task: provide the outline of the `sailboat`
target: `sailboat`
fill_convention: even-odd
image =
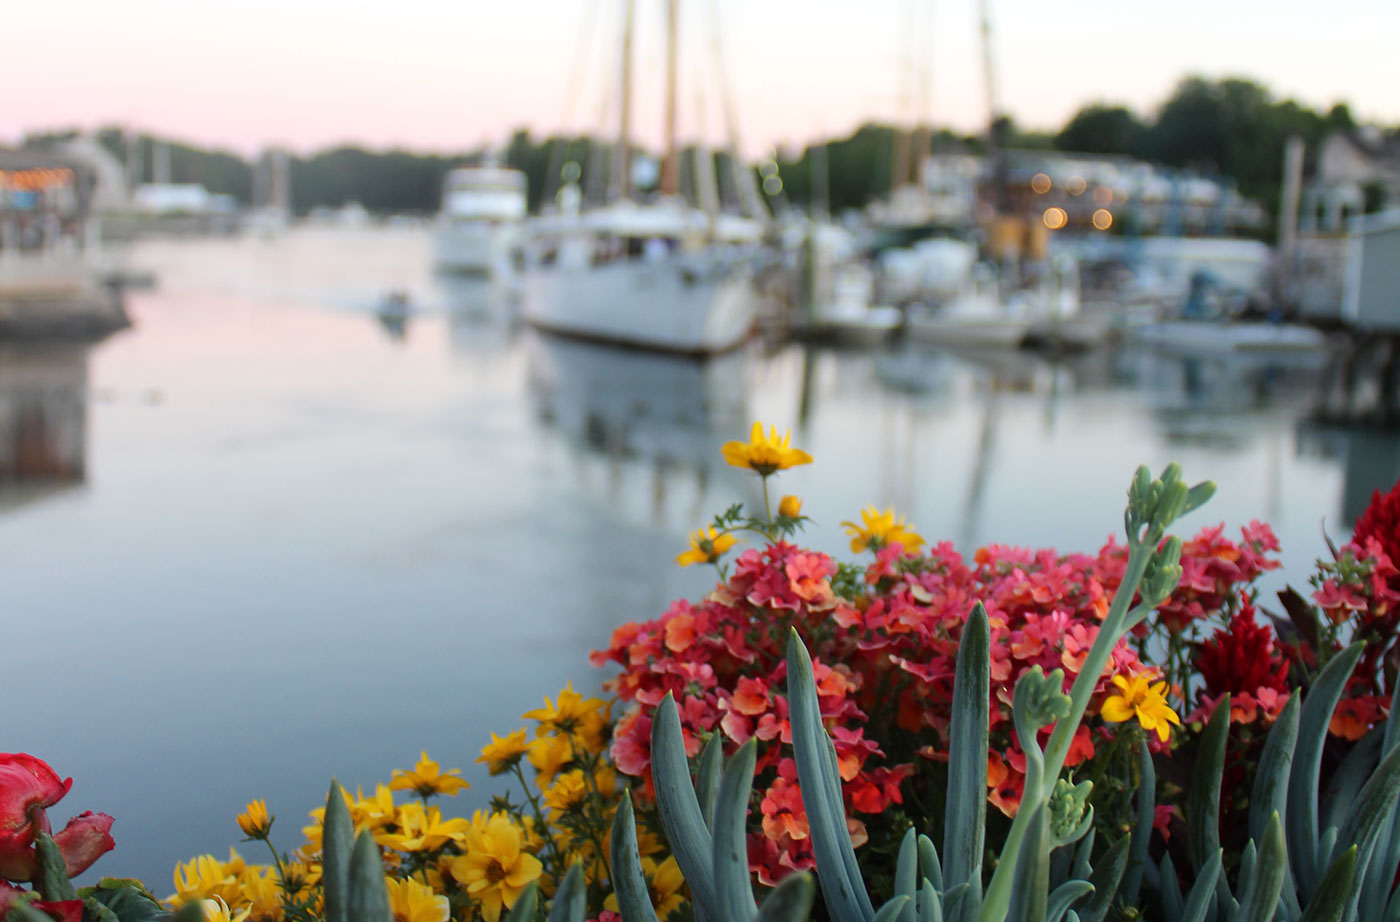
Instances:
[[[694,208],[679,195],[679,160],[676,145],[676,125],[678,0],[667,1],[666,151],[661,170],[658,198],[641,201],[631,190],[630,112],[634,2],[626,0],[622,46],[621,125],[612,163],[613,201],[597,208],[584,208],[577,184],[566,184],[559,196],[559,213],[535,224],[529,249],[522,315],[527,323],[549,333],[655,351],[703,357],[729,351],[749,339],[754,331],[756,304],[749,266],[762,228],[756,221],[720,213],[713,184],[701,179],[702,194],[708,189],[708,208]]]

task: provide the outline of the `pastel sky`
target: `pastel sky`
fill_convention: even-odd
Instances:
[[[29,129],[126,123],[146,131],[249,153],[273,142],[304,152],[342,142],[450,151],[501,141],[514,128],[614,131],[620,0],[237,0],[61,0],[30,11],[35,21],[9,37],[0,60],[0,141],[12,142]],[[1400,4],[1392,0],[1053,0],[990,0],[998,96],[1021,126],[1056,128],[1086,101],[1107,100],[1150,112],[1183,74],[1253,76],[1284,96],[1321,108],[1345,100],[1359,118],[1400,125]],[[722,139],[725,129],[710,26],[716,17],[743,148],[751,155],[849,130],[864,121],[926,110],[939,123],[971,131],[985,122],[987,105],[974,0],[683,0],[681,133]],[[638,0],[636,133],[644,142],[661,136],[661,0]]]

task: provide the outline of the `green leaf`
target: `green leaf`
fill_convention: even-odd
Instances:
[[[31,906],[28,901],[16,900],[10,907],[5,916],[5,922],[55,922],[48,914]]]
[[[1386,900],[1400,867],[1400,835],[1396,834],[1397,824],[1400,824],[1400,804],[1396,805],[1379,832],[1377,850],[1372,857],[1364,879],[1361,912],[1367,918],[1380,918],[1384,915]],[[1386,724],[1384,751],[1387,755],[1400,744],[1400,717],[1395,716],[1400,709],[1400,683],[1396,683]]]
[[[34,843],[38,861],[38,873],[34,883],[35,890],[42,895],[45,901],[53,902],[79,899],[77,893],[68,877],[63,857],[52,837],[47,832],[41,831],[36,834]]]
[[[91,897],[83,898],[81,917],[83,922],[122,922],[110,907]]]
[[[392,922],[380,853],[371,833],[367,830],[360,833],[355,842],[350,862],[348,896],[349,919],[355,922]]]
[[[750,876],[745,837],[745,827],[756,759],[757,740],[751,738],[737,751],[724,771],[714,817],[712,863],[718,907],[717,919],[748,920],[755,915],[756,907]]]
[[[1289,780],[1288,799],[1291,807],[1286,814],[1287,845],[1300,895],[1306,900],[1316,890],[1321,874],[1321,867],[1331,856],[1320,852],[1318,845],[1319,775],[1323,748],[1331,718],[1345,686],[1365,646],[1357,642],[1335,655],[1320,672],[1303,700],[1298,739]]]
[[[1375,770],[1380,760],[1384,727],[1376,726],[1355,743],[1328,780],[1327,789],[1319,809],[1319,824],[1324,829],[1330,826],[1342,827],[1362,787]],[[1323,860],[1330,860],[1330,855],[1325,855]]]
[[[1075,878],[1088,880],[1093,871],[1092,858],[1094,845],[1096,841],[1096,830],[1091,828],[1084,838],[1078,844],[1070,875]]]
[[[911,825],[902,838],[897,858],[894,882],[894,895],[908,897],[908,903],[898,922],[916,922],[917,907],[916,902],[918,882],[918,852],[917,835],[915,830]]]
[[[586,884],[582,864],[576,861],[570,867],[554,896],[547,918],[547,922],[583,922],[587,911]]]
[[[1208,481],[1197,484],[1189,489],[1184,505],[1179,515],[1183,516],[1201,507],[1216,493],[1216,484]]]
[[[715,802],[719,794],[721,774],[723,769],[722,746],[720,733],[716,733],[711,735],[701,751],[696,778],[695,790],[705,824],[713,832]]]
[[[1357,847],[1353,844],[1332,862],[1304,911],[1301,922],[1341,922],[1346,911],[1355,873],[1357,857]]]
[[[171,915],[145,888],[140,881],[120,881],[113,879],[102,879],[96,887],[84,888],[88,897],[106,906],[123,922],[155,922]]]
[[[980,909],[980,903],[973,891],[970,882],[966,881],[946,890],[942,898],[942,907],[944,919],[948,922],[966,922],[975,918]]]
[[[1184,904],[1176,872],[1169,852],[1164,852],[1160,861],[1159,874],[1160,885],[1159,890],[1164,918],[1169,922],[1180,922],[1184,909]]]
[[[1217,887],[1221,874],[1223,852],[1218,851],[1200,871],[1179,917],[1179,922],[1204,922],[1207,912],[1214,904]]]
[[[932,842],[927,836],[919,835],[918,840],[919,865],[923,876],[929,880],[937,890],[942,891],[944,886],[941,864],[937,850]]]
[[[538,903],[538,883],[531,881],[517,897],[509,913],[506,917],[505,922],[530,922],[534,919]]]
[[[916,913],[918,922],[944,922],[942,899],[929,879],[923,878],[916,899]]]
[[[990,699],[990,629],[985,609],[980,601],[973,606],[964,627],[957,652],[949,734],[949,773],[945,798],[946,810],[943,849],[944,879],[950,886],[966,882],[980,893],[981,881],[973,876],[974,869],[980,867],[984,845],[987,792],[989,706]]]
[[[1044,803],[1034,805],[1016,865],[1007,917],[1008,922],[1041,922],[1046,916],[1048,905],[1049,841],[1048,820]]]
[[[1356,877],[1353,882],[1349,899],[1349,909],[1355,906],[1380,832],[1394,810],[1400,795],[1400,746],[1387,755],[1358,794],[1352,810],[1336,841],[1343,847],[1354,844],[1358,850]]]
[[[815,886],[810,873],[802,872],[787,876],[774,888],[768,893],[757,913],[757,922],[803,922],[808,918],[815,896]]]
[[[1131,832],[1131,843],[1126,871],[1122,883],[1122,901],[1129,906],[1136,906],[1142,878],[1148,859],[1148,849],[1154,828],[1156,797],[1156,775],[1149,746],[1145,738],[1140,737],[1137,746],[1137,761],[1139,772],[1139,784],[1136,794],[1136,814],[1134,826]],[[1087,918],[1086,913],[1081,913],[1081,919]]]
[[[901,916],[906,909],[912,908],[912,901],[905,895],[896,895],[881,906],[874,916],[873,922],[893,922]]]
[[[1239,909],[1233,918],[1234,922],[1269,922],[1274,916],[1285,879],[1287,857],[1282,822],[1276,812],[1271,818],[1259,849],[1258,859],[1250,873],[1241,872],[1241,879],[1246,885],[1239,902]]]
[[[1083,922],[1104,922],[1129,862],[1129,836],[1123,836],[1118,839],[1100,859],[1089,878],[1094,888],[1093,896],[1076,911]],[[1136,899],[1128,900],[1124,897],[1124,905],[1137,906]]]
[[[1093,893],[1095,889],[1093,884],[1085,880],[1070,880],[1056,888],[1049,896],[1047,911],[1045,917],[1046,922],[1059,922],[1075,901],[1088,894]]]
[[[663,827],[679,868],[702,911],[713,918],[720,918],[713,877],[711,837],[691,783],[682,730],[674,698],[668,693],[653,713],[651,757],[656,798]]]
[[[658,922],[651,902],[648,886],[644,876],[637,847],[634,814],[630,792],[623,796],[614,815],[610,846],[610,867],[613,887],[618,900],[620,914],[625,922]]]
[[[1188,849],[1193,865],[1198,872],[1219,853],[1219,798],[1223,774],[1226,743],[1229,726],[1230,697],[1227,693],[1217,704],[1202,735],[1187,800],[1186,817],[1188,832]]]
[[[204,918],[204,913],[199,901],[195,900],[184,904],[172,916],[170,922],[203,922]]]
[[[1251,838],[1260,842],[1272,815],[1277,814],[1286,822],[1290,768],[1298,736],[1301,702],[1299,694],[1293,693],[1289,698],[1268,734],[1255,775],[1250,803],[1249,832]]]
[[[860,875],[849,870],[856,862],[847,827],[839,782],[830,752],[831,743],[822,724],[810,657],[795,630],[790,635],[787,653],[787,684],[793,752],[797,766],[803,804],[807,814],[819,881],[829,913],[836,922],[872,922],[874,911]]]
[[[333,778],[329,788],[323,822],[323,895],[325,907],[325,922],[348,922],[350,866],[352,852],[354,847],[354,827],[340,785]]]

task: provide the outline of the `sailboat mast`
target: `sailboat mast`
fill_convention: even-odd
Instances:
[[[624,0],[624,23],[621,53],[621,78],[619,134],[613,157],[613,187],[615,200],[629,197],[631,193],[631,164],[630,160],[631,136],[631,110],[634,18],[635,0]]]
[[[665,151],[660,180],[661,195],[672,196],[679,194],[679,175],[676,145],[677,90],[677,48],[679,0],[667,0],[667,51],[665,129]]]

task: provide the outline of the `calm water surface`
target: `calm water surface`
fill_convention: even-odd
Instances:
[[[54,818],[92,808],[114,814],[117,849],[96,867],[103,874],[142,876],[165,895],[175,861],[208,851],[221,855],[241,836],[232,820],[248,799],[264,796],[279,820],[274,841],[295,848],[307,810],[322,802],[329,777],[370,788],[426,750],[474,781],[454,807],[481,807],[498,786],[473,764],[482,745],[568,681],[595,690],[603,677],[585,659],[622,621],[655,617],[676,597],[701,595],[712,581],[704,570],[672,565],[689,531],[735,500],[760,503],[756,479],[723,465],[718,448],[758,418],[785,426],[818,463],[783,475],[778,489],[805,496],[813,547],[847,552],[839,524],[867,504],[896,505],[929,539],[951,538],[966,552],[987,541],[1094,551],[1116,527],[1134,465],[1181,461],[1189,478],[1217,480],[1221,493],[1185,527],[1266,519],[1277,529],[1294,575],[1324,550],[1322,527],[1343,538],[1370,492],[1400,476],[1400,441],[1393,435],[1322,428],[1308,422],[1314,375],[1295,369],[1232,367],[1122,351],[1055,366],[1028,356],[952,357],[928,351],[746,353],[704,366],[540,338],[519,329],[508,293],[432,277],[426,232],[303,230],[281,239],[148,242],[131,251],[131,262],[159,273],[159,288],[128,296],[135,327],[90,349],[0,352],[0,411],[17,432],[0,463],[62,477],[0,484],[0,575],[7,588],[5,750],[38,753],[76,783]],[[392,288],[406,288],[424,312],[396,331],[375,318],[377,303]]]

